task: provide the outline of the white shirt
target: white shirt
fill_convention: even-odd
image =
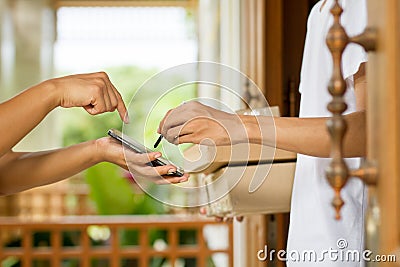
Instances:
[[[339,259],[335,261],[335,252],[330,256],[326,251],[337,250],[339,255],[348,250],[357,250],[361,254],[364,248],[364,222],[366,202],[366,187],[359,179],[349,179],[341,194],[345,203],[341,211],[342,219],[338,221],[334,219],[335,211],[331,204],[334,194],[333,190],[327,182],[325,171],[331,159],[312,157],[298,154],[297,164],[292,196],[290,225],[287,252],[287,266],[326,266],[355,267],[363,266],[362,261],[348,261]],[[318,2],[311,11],[309,18],[301,75],[300,89],[301,94],[300,117],[326,117],[331,115],[327,108],[327,104],[331,101],[331,97],[327,90],[327,86],[331,76],[333,65],[331,56],[325,41],[327,33],[333,22],[333,16],[329,13],[334,1],[328,0],[321,12],[322,1]],[[343,73],[348,85],[345,97],[348,107],[346,114],[356,110],[353,76],[358,70],[361,63],[367,61],[367,55],[361,47],[351,44],[346,49],[343,56]],[[363,32],[367,23],[366,0],[341,0],[344,12],[341,21],[350,37]],[[359,159],[346,159],[349,168],[357,168],[359,164]],[[309,255],[304,259],[305,251],[315,251],[316,261],[308,259]],[[348,246],[344,249],[339,249],[337,242],[343,238]],[[342,241],[341,245],[346,244]]]

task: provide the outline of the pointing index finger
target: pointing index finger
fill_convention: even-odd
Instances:
[[[129,123],[129,117],[126,106],[120,94],[116,89],[115,91],[117,98],[117,110],[119,114],[122,121],[127,124]]]

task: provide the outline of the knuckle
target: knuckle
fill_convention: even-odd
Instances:
[[[152,154],[144,154],[144,157],[143,158],[146,163],[149,162],[153,161],[154,159],[155,161],[155,156]]]
[[[118,102],[114,100],[111,102],[112,107],[115,109],[117,108],[118,104]]]
[[[200,106],[200,103],[196,101],[192,101],[188,102],[185,106],[189,107],[189,108],[193,109]]]
[[[173,142],[175,138],[176,135],[174,133],[172,129],[170,129],[166,131],[166,137],[167,137],[169,142]]]
[[[100,86],[97,84],[93,83],[90,87],[90,89],[94,94],[98,94],[102,91]]]
[[[166,138],[168,142],[173,143],[174,142],[174,138],[168,135],[166,135]]]
[[[168,131],[169,133],[169,129],[166,127],[165,123],[161,128],[161,132],[164,137],[169,138]]]
[[[145,158],[147,162],[151,162],[151,161],[155,160],[155,159],[154,155],[148,154],[146,158]]]
[[[107,73],[105,71],[101,71],[97,73],[100,77],[108,77]]]
[[[98,77],[94,78],[94,81],[97,85],[102,86],[104,85],[104,81],[101,77]]]
[[[166,167],[167,166],[162,166],[155,168],[155,172],[156,171],[158,175],[163,175],[167,174],[168,170]]]

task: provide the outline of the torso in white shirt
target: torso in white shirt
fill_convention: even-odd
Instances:
[[[341,211],[342,218],[339,222],[334,219],[334,210],[331,204],[334,194],[326,179],[325,170],[330,161],[329,159],[311,157],[298,154],[297,165],[292,197],[290,225],[287,252],[288,266],[338,266],[355,267],[363,266],[362,261],[333,260],[324,252],[331,250],[352,250],[363,251],[364,217],[366,202],[366,189],[362,182],[356,179],[350,179],[342,191],[342,197],[345,203]],[[308,27],[302,67],[300,88],[301,98],[300,117],[326,117],[331,115],[327,109],[327,105],[331,99],[327,87],[332,71],[332,58],[324,40],[333,21],[330,9],[334,1],[328,0],[321,10],[323,0],[316,4],[309,16]],[[350,44],[343,54],[343,71],[348,87],[345,97],[348,106],[347,113],[356,111],[356,105],[353,78],[361,63],[367,61],[367,55],[360,46]],[[350,36],[358,34],[364,30],[367,21],[366,0],[344,0],[341,1],[344,11],[342,18],[342,23]],[[303,255],[305,251],[314,251],[318,259],[309,261],[308,256],[304,259],[298,259],[297,255]],[[349,168],[357,168],[359,164],[359,159],[346,159]],[[338,240],[344,240],[348,243],[346,248],[340,249],[337,244]]]

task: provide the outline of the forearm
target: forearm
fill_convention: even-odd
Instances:
[[[95,141],[90,141],[62,149],[33,153],[22,153],[9,152],[1,158],[0,173],[0,194],[10,194],[29,189],[33,187],[44,185],[56,182],[69,177],[87,168],[96,164],[101,161],[96,155],[96,145]]]
[[[53,109],[57,106],[55,92],[49,83],[45,82],[43,83],[28,89],[24,91],[15,97],[1,104],[0,105],[0,124],[2,127],[2,137],[0,141],[0,156],[1,156],[8,151],[24,137],[28,133]]]
[[[247,116],[242,118],[246,126],[250,142],[274,146],[276,141],[276,147],[282,149],[291,151],[302,154],[318,157],[329,157],[330,151],[330,138],[326,126],[327,118],[294,118],[278,117],[274,119],[275,124],[276,138],[269,132],[273,129],[271,119],[266,117],[258,117],[261,128],[258,126],[255,117]],[[365,111],[359,111],[345,116],[348,127],[344,140],[344,157],[350,157],[365,156]]]

